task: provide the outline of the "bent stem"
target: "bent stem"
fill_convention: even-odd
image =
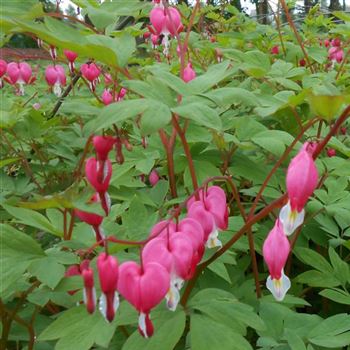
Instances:
[[[186,154],[187,159],[190,173],[193,187],[193,188],[195,192],[198,188],[198,184],[197,177],[196,177],[194,165],[189,146],[184,132],[178,122],[178,120],[176,116],[172,116],[172,121],[173,125],[177,132],[181,140],[185,154]],[[199,198],[198,194],[195,195],[197,201]]]

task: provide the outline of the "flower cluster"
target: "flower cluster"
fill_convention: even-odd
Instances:
[[[297,155],[291,161],[287,170],[286,185],[288,196],[288,202],[281,210],[273,228],[268,235],[263,246],[263,253],[264,259],[268,267],[270,274],[267,280],[267,287],[271,292],[276,300],[282,301],[291,285],[289,279],[284,273],[284,267],[290,252],[290,244],[287,236],[291,235],[303,222],[305,213],[304,208],[309,198],[313,193],[317,185],[318,179],[318,172],[314,161],[312,155],[315,149],[315,144],[311,143],[305,143]]]
[[[180,299],[180,291],[185,281],[193,277],[197,264],[201,261],[206,247],[210,248],[222,246],[218,236],[219,230],[226,230],[228,225],[228,211],[225,192],[219,186],[213,186],[195,191],[197,197],[192,197],[187,200],[187,216],[178,222],[171,220],[158,222],[151,230],[150,234],[141,251],[141,264],[131,261],[124,262],[119,266],[117,258],[105,252],[99,254],[97,258],[97,270],[99,278],[101,293],[99,300],[99,310],[110,323],[114,318],[119,305],[119,293],[126,300],[135,307],[139,314],[139,331],[145,337],[150,337],[153,333],[153,327],[150,317],[150,311],[165,298],[167,307],[174,312]],[[93,143],[98,158],[88,158],[85,169],[87,179],[96,192],[91,201],[100,202],[107,216],[110,210],[110,200],[107,192],[112,172],[111,164],[108,155],[116,141],[113,136],[94,136]],[[89,265],[89,261],[84,260],[80,266],[76,265],[67,270],[66,276],[76,275],[80,274],[84,281],[84,299],[88,312],[93,313],[97,303],[93,272]],[[80,219],[93,227],[98,242],[102,241],[104,246],[108,243],[101,230],[102,216],[75,209],[75,213]]]

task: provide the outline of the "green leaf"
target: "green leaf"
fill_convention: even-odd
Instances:
[[[63,233],[53,226],[47,218],[43,215],[35,211],[28,209],[15,207],[7,205],[3,205],[4,209],[14,217],[21,223],[25,225],[31,226],[37,228],[46,232],[49,232],[60,237],[63,236]]]
[[[72,308],[64,312],[39,335],[38,341],[41,341],[59,339],[56,345],[55,349],[64,350],[89,350],[94,343],[104,347],[107,347],[116,329],[116,319],[111,323],[107,323],[99,312],[96,312],[92,315],[88,314],[84,305]]]
[[[236,104],[241,104],[249,106],[257,106],[256,96],[251,92],[241,88],[237,88],[225,87],[223,88],[215,89],[203,95],[204,96],[214,101],[217,105],[222,106]]]
[[[289,329],[285,329],[284,335],[291,349],[292,350],[306,350],[306,347],[303,341],[302,340],[293,330]]]
[[[21,159],[19,158],[6,158],[8,159],[4,159],[0,160],[0,168],[16,162]]]
[[[152,104],[143,114],[140,127],[142,135],[146,135],[151,134],[166,126],[171,120],[172,115],[170,109],[163,103],[159,102],[158,104]]]
[[[342,313],[325,319],[322,323],[317,326],[308,334],[308,338],[311,343],[325,347],[334,348],[349,345],[350,343],[350,315]]]
[[[63,277],[65,272],[64,266],[60,264],[53,258],[48,257],[33,261],[29,267],[29,272],[38,278],[38,280],[45,284],[52,289],[54,289]]]
[[[133,118],[142,113],[149,107],[148,99],[134,99],[132,100],[125,100],[115,103],[113,103],[103,108],[101,112],[95,120],[92,120],[86,124],[85,128],[87,133],[95,132],[100,130],[104,128],[111,127],[114,123],[120,126],[120,123],[128,119]]]
[[[349,281],[350,281],[350,274],[349,265],[344,261],[343,261],[332,247],[329,247],[329,254],[331,263],[334,269],[334,274],[337,279],[342,282],[343,286],[344,285]]]
[[[208,317],[197,314],[191,314],[190,332],[191,348],[193,350],[211,350],[215,349],[226,350],[252,350],[251,346],[243,336],[233,331],[230,325],[225,325],[216,322]]]
[[[331,266],[323,256],[312,250],[307,248],[297,247],[293,250],[294,254],[298,257],[298,259],[307,264],[317,269],[322,272],[326,272],[332,274],[333,270]]]
[[[350,305],[350,294],[347,292],[337,288],[333,289],[326,289],[320,292],[319,294],[324,297],[329,299],[337,303],[348,305]]]
[[[213,109],[203,104],[197,103],[192,103],[183,105],[170,109],[175,113],[185,118],[192,120],[197,124],[203,126],[216,130],[221,130],[222,126],[221,120],[217,112]]]

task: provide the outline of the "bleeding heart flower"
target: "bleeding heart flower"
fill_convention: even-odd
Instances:
[[[65,273],[65,277],[80,276],[81,274],[80,268],[79,265],[72,265],[68,267]],[[67,292],[71,295],[73,295],[79,290],[71,290]]]
[[[102,314],[109,322],[113,321],[115,314],[119,306],[119,297],[117,291],[118,279],[119,271],[118,262],[116,258],[112,256],[105,253],[101,253],[98,257],[97,262],[97,266],[102,294],[99,301],[99,309]]]
[[[194,274],[197,265],[201,260],[203,256],[205,248],[204,233],[203,229],[199,222],[193,219],[189,218],[185,218],[179,222],[178,227],[178,231],[184,233],[191,241],[193,249],[193,255],[191,265],[191,269],[189,278],[192,278]]]
[[[290,244],[283,230],[283,226],[277,218],[274,228],[273,228],[268,235],[263,245],[263,253],[264,259],[269,269],[270,274],[267,280],[266,286],[272,293],[276,300],[280,301],[284,299],[285,295],[289,289],[291,285],[289,278],[284,273],[284,267],[289,255],[290,249]]]
[[[122,87],[118,94],[117,99],[117,101],[121,101],[125,96],[127,92],[127,89],[123,88]]]
[[[101,71],[99,67],[94,63],[86,63],[81,65],[80,69],[83,76],[85,78],[89,81],[90,87],[93,90],[91,91],[95,91],[96,83],[100,74]]]
[[[324,40],[324,45],[325,47],[329,47],[330,45],[330,41],[327,39]]]
[[[275,55],[279,54],[279,47],[280,46],[276,45],[272,47],[271,50],[271,54]]]
[[[159,43],[159,35],[155,34],[151,34],[151,38],[152,46],[153,49],[157,48],[157,47]]]
[[[104,89],[103,93],[102,94],[102,100],[105,106],[106,104],[106,106],[112,103],[113,101],[113,96],[110,92],[109,89]]]
[[[93,270],[89,267],[89,260],[85,260],[80,264],[80,268],[81,274],[83,278],[84,284],[83,297],[84,303],[86,306],[87,311],[91,314],[95,311],[96,305],[96,291],[94,285],[94,274]]]
[[[7,65],[7,74],[9,78],[9,82],[12,84],[19,84],[19,89],[18,94],[23,95],[24,93],[24,84],[28,84],[32,81],[31,76],[32,78],[32,70],[29,64],[25,62],[18,63],[16,62],[12,62]]]
[[[139,311],[139,330],[142,335],[147,338],[153,335],[153,326],[149,316],[151,309],[158,305],[168,292],[170,283],[170,276],[167,270],[161,265],[155,262],[144,264],[142,269],[136,262],[129,261],[122,264],[119,269],[118,290],[121,295]]]
[[[56,60],[57,56],[57,51],[55,46],[54,45],[50,45],[50,49],[49,50],[52,60]]]
[[[344,57],[344,51],[339,47],[333,47],[329,49],[328,54],[328,58],[332,61],[338,61],[336,62],[341,63]]]
[[[56,96],[60,97],[62,92],[61,87],[66,85],[66,79],[65,72],[63,67],[59,65],[54,65],[56,66],[49,65],[46,69],[45,74],[45,78],[49,86],[53,86],[53,90]]]
[[[7,70],[7,62],[1,59],[0,60],[0,88],[4,87],[3,86],[3,82],[2,78],[5,74]]]
[[[64,54],[69,62],[74,62],[78,56],[79,55],[75,52],[67,49],[65,49],[63,50]]]
[[[186,83],[196,78],[196,72],[193,70],[192,65],[191,63],[188,63],[184,70],[183,75],[183,79]]]
[[[153,169],[150,174],[149,177],[149,181],[152,187],[154,187],[158,182],[160,178],[159,177],[158,173],[156,169]]]
[[[302,224],[304,220],[304,214],[305,216],[304,208],[309,198],[313,194],[318,182],[318,172],[314,161],[312,157],[313,149],[314,146],[309,143],[305,143],[297,155],[291,161],[287,171],[286,184],[289,200],[287,204],[280,210],[279,218],[283,226],[284,232],[288,235],[292,234],[296,228]]]
[[[108,189],[112,173],[112,164],[108,158],[104,163],[103,169],[100,165],[100,161],[99,163],[95,158],[91,157],[92,158],[87,159],[85,169],[86,176],[89,182],[95,190],[99,193],[105,193]]]
[[[142,252],[142,260],[144,264],[155,262],[160,264],[166,268],[170,274],[171,279],[169,292],[166,297],[167,301],[167,307],[174,312],[180,299],[179,291],[181,288],[184,280],[188,279],[191,275],[191,265],[193,258],[193,248],[191,239],[181,232],[171,232],[167,238],[159,237],[153,239],[146,244]]]
[[[332,157],[336,156],[336,150],[332,148],[328,148],[330,149],[327,149],[327,155],[328,157]]]
[[[69,69],[71,73],[74,73],[75,69],[75,67],[74,63],[78,55],[76,52],[66,49],[63,50],[64,54],[69,62]]]
[[[103,161],[107,160],[109,152],[111,151],[113,147],[115,142],[115,138],[111,136],[94,136],[93,139],[93,144],[97,155],[97,159]]]
[[[154,225],[151,230],[150,237],[148,238],[152,238],[161,237],[166,238],[172,233],[176,232],[176,225],[173,221],[163,220]]]

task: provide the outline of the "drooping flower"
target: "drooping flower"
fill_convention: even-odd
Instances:
[[[30,66],[27,62],[22,62],[18,63],[16,62],[12,62],[7,65],[7,74],[9,78],[9,82],[14,85],[17,84],[19,85],[18,94],[23,96],[24,92],[24,85],[27,84],[31,83],[33,81],[32,74],[32,70]]]
[[[63,50],[64,54],[69,62],[69,69],[71,73],[74,73],[75,67],[74,63],[78,55],[76,52],[66,49]]]
[[[55,46],[54,45],[50,45],[50,49],[49,50],[52,60],[56,60],[57,56],[57,51]]]
[[[154,187],[158,182],[160,178],[159,179],[159,175],[156,169],[153,169],[150,174],[149,177],[149,181],[152,187]]]
[[[173,36],[182,31],[183,27],[181,22],[181,18],[180,14],[176,8],[170,7],[165,8],[161,6],[155,6],[150,13],[150,21],[153,27],[149,29],[155,34],[159,36],[160,35],[164,35],[162,43],[164,47],[164,54],[167,55],[169,48],[169,40],[168,35]]]
[[[122,264],[119,269],[118,290],[121,295],[136,308],[139,313],[139,332],[146,338],[151,337],[153,334],[154,328],[149,316],[151,309],[158,305],[168,292],[170,283],[170,277],[168,271],[160,264],[153,262],[145,264],[141,267],[135,262],[128,261]]]
[[[280,46],[276,45],[272,47],[271,50],[271,54],[276,55],[280,54],[279,53],[279,47]]]
[[[101,71],[99,67],[94,63],[86,63],[81,65],[80,69],[83,76],[85,78],[89,81],[90,87],[92,91],[95,91],[97,80],[99,76]]]
[[[303,223],[305,213],[304,208],[309,198],[313,193],[317,185],[318,179],[318,172],[314,161],[312,157],[313,147],[310,143],[305,143],[299,152],[291,161],[287,170],[286,183],[287,190],[289,201],[280,211],[279,217],[284,229],[284,232],[288,235],[292,234],[296,228]]]
[[[193,257],[193,248],[191,240],[182,232],[171,232],[165,237],[158,237],[153,239],[146,244],[142,252],[142,260],[144,264],[155,262],[160,264],[165,267],[170,274],[170,288],[166,296],[168,308],[173,311],[175,310],[180,299],[180,295],[179,291],[183,285],[183,281],[187,279],[191,276],[191,265]]]
[[[102,100],[105,106],[106,104],[106,106],[112,103],[113,101],[113,96],[109,90],[110,89],[104,89],[103,93],[102,94]]]
[[[66,85],[66,77],[65,72],[63,67],[59,65],[50,65],[46,68],[45,73],[45,78],[49,86],[53,86],[53,91],[56,96],[60,97],[62,92],[61,87]]]
[[[89,182],[94,189],[99,193],[103,193],[107,191],[109,186],[109,182],[111,178],[112,172],[112,164],[108,158],[104,163],[103,169],[100,165],[100,161],[99,163],[95,158],[91,157],[91,158],[87,159],[85,169],[86,176]]]
[[[337,63],[341,63],[344,58],[344,50],[337,46],[334,46],[328,50],[328,58],[332,61],[336,61]]]
[[[3,82],[2,78],[5,74],[7,70],[7,62],[1,59],[0,60],[0,90],[3,86]]]
[[[101,253],[98,257],[97,262],[97,266],[100,283],[102,294],[99,301],[99,309],[102,314],[109,322],[113,321],[115,314],[119,306],[119,296],[117,290],[119,270],[118,263],[117,259],[114,257],[105,253]]]
[[[267,280],[266,286],[272,293],[276,300],[280,301],[284,299],[285,295],[291,286],[289,278],[284,273],[284,267],[289,255],[290,249],[290,244],[288,239],[283,231],[283,227],[278,218],[273,228],[268,235],[263,245],[263,256],[269,270],[270,275]]]
[[[89,266],[89,260],[85,260],[80,264],[80,268],[81,274],[83,278],[84,284],[83,295],[83,299],[86,306],[87,311],[91,314],[95,311],[96,305],[96,291],[94,285],[94,274],[93,270]]]
[[[219,186],[210,186],[204,194],[204,190],[199,192],[200,201],[196,201],[193,197],[187,202],[188,213],[188,217],[192,218],[199,222],[202,226],[204,231],[204,237],[207,247],[211,248],[221,246],[221,242],[218,238],[218,230],[226,230],[228,225],[228,211],[226,203],[226,194]]]
[[[84,211],[78,209],[74,209],[74,214],[82,221],[86,223],[91,226],[96,238],[96,241],[99,242],[103,239],[104,239],[104,234],[102,230],[101,225],[103,220],[103,216],[97,214]],[[101,202],[100,197],[98,193],[95,193],[90,200],[90,203],[96,203]],[[105,244],[101,243],[101,247]]]
[[[153,49],[157,48],[157,47],[159,43],[159,35],[155,34],[151,34],[151,38],[152,46]]]
[[[93,144],[97,155],[97,159],[102,161],[106,161],[108,157],[108,155],[111,150],[112,149],[115,142],[115,138],[111,136],[94,136],[93,139]]]
[[[184,70],[183,75],[183,79],[186,83],[196,78],[196,73],[192,67],[192,64],[190,63],[188,63]]]

